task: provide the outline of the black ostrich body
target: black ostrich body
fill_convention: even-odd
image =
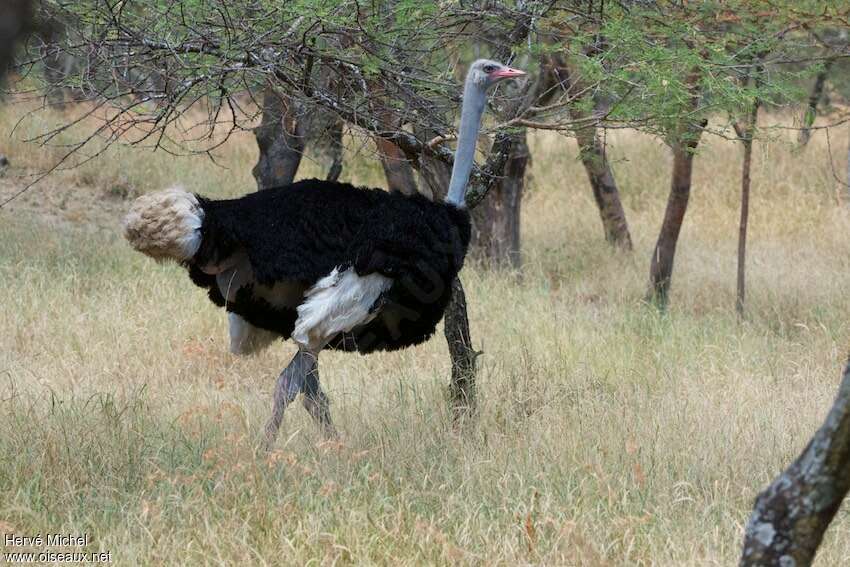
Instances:
[[[197,199],[204,213],[201,245],[195,257],[185,263],[195,284],[207,289],[212,302],[238,315],[254,326],[290,338],[298,315],[296,309],[308,287],[334,270],[353,269],[359,277],[375,273],[391,278],[393,284],[370,309],[379,311],[376,317],[366,324],[332,338],[325,348],[367,353],[379,350],[394,350],[421,343],[432,335],[451,297],[451,283],[462,267],[470,238],[470,219],[467,211],[445,203],[435,203],[422,196],[406,196],[377,189],[358,188],[351,185],[312,179],[254,193],[232,200]],[[220,285],[215,275],[206,274],[201,268],[242,254],[246,256],[254,277],[243,284]],[[274,290],[283,282],[288,284],[286,294]]]

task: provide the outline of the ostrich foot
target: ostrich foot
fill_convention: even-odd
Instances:
[[[330,415],[329,400],[327,396],[320,385],[317,367],[314,372],[307,376],[303,388],[304,395],[303,402],[304,407],[321,428],[327,438],[338,438],[339,434],[334,426]]]
[[[265,447],[268,451],[276,440],[286,407],[292,402],[303,389],[308,376],[317,371],[317,356],[305,350],[299,349],[289,364],[278,377],[274,394],[274,402],[271,416],[265,428]]]

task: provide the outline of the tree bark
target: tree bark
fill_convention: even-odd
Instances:
[[[746,280],[746,251],[751,181],[751,169],[753,142],[757,121],[760,103],[757,98],[752,105],[746,127],[736,122],[734,125],[736,132],[743,145],[743,159],[741,185],[741,208],[739,230],[737,268],[736,312],[739,320],[743,320],[745,312]]]
[[[72,71],[74,62],[71,56],[62,49],[61,44],[62,39],[66,32],[64,23],[57,17],[52,17],[42,25],[41,34],[44,43],[42,47],[43,59],[43,74],[46,85],[46,96],[49,106],[60,109],[65,103],[67,90],[64,83]]]
[[[412,164],[402,150],[393,142],[385,138],[374,137],[380,162],[384,171],[389,190],[407,195],[413,195],[419,192]],[[386,95],[378,84],[369,82],[371,98],[370,105],[383,128],[390,130],[395,130],[401,128],[402,124],[395,111],[387,105],[384,99]]]
[[[32,31],[34,20],[33,2],[29,0],[5,0],[0,7],[0,86],[2,86],[7,72],[13,65],[16,46],[22,39]]]
[[[676,246],[688,204],[690,194],[694,156],[703,128],[706,124],[705,120],[701,126],[689,128],[673,142],[673,167],[670,192],[664,218],[656,245],[652,256],[650,272],[650,288],[646,299],[664,311],[667,307],[671,282]]]
[[[337,120],[335,126],[333,135],[334,145],[331,157],[331,162],[326,179],[329,181],[338,181],[343,169],[343,132],[344,124],[341,120]]]
[[[850,205],[850,133],[848,133],[847,161],[846,168],[846,180],[845,191],[847,202]],[[850,128],[850,126],[847,127]]]
[[[823,95],[825,84],[832,66],[835,60],[831,58],[825,61],[823,67],[817,75],[809,97],[807,106],[803,113],[802,126],[798,135],[798,143],[800,147],[806,146],[811,137],[811,129],[817,116],[817,107],[819,102]]]
[[[438,201],[442,201],[446,198],[451,175],[451,166],[443,160],[425,153],[418,155],[419,161],[418,173],[419,177],[419,190],[433,200]],[[425,140],[432,139],[436,136],[436,132],[430,129],[414,126],[414,132],[417,138]]]
[[[590,122],[587,126],[575,128],[574,133],[579,149],[579,155],[588,177],[599,212],[606,240],[618,249],[631,251],[633,246],[625,213],[614,174],[605,150],[605,146],[600,139],[596,123]],[[554,54],[545,58],[543,69],[546,74],[546,79],[542,97],[538,104],[545,105],[558,95],[575,90],[582,93],[586,85],[573,83],[568,65],[560,55]],[[569,105],[568,110],[570,118],[582,124],[592,117],[592,113],[580,110],[582,100],[586,95],[576,94],[576,104]],[[594,105],[594,112],[600,112],[601,101],[597,100]]]
[[[847,363],[835,401],[824,422],[798,458],[767,487],[756,499],[753,512],[747,524],[740,566],[790,566],[801,567],[811,564],[825,532],[850,488],[850,374],[850,362]]]
[[[413,169],[403,153],[394,143],[382,138],[377,138],[376,143],[381,164],[386,176],[389,191],[396,191],[406,195],[413,195],[418,192],[417,185]]]
[[[472,247],[480,259],[492,268],[503,268],[507,267],[517,270],[521,268],[520,223],[521,202],[525,183],[525,175],[530,159],[526,131],[515,134],[505,169],[505,175],[498,180],[482,202],[472,210],[474,224]]]
[[[460,278],[456,278],[452,283],[452,298],[445,313],[444,333],[448,346],[452,363],[452,372],[449,390],[450,401],[454,420],[457,421],[474,413],[477,407],[476,372],[476,360],[479,353],[473,350],[468,318],[465,293]]]
[[[308,125],[307,114],[299,103],[282,95],[273,86],[268,85],[264,92],[261,124],[254,131],[260,154],[258,161],[252,171],[257,183],[259,190],[290,184],[294,181],[306,145]]]
[[[312,144],[314,150],[323,165],[327,166],[327,173],[325,179],[329,181],[338,181],[343,169],[343,144],[344,122],[335,115],[320,108],[310,110],[314,117],[310,121],[310,130],[305,141],[305,146]]]
[[[612,169],[608,160],[604,146],[599,137],[596,126],[583,129],[577,129],[575,134],[579,149],[579,155],[588,177],[599,212],[605,235],[606,240],[615,247],[625,251],[632,251],[633,245],[626,217]]]

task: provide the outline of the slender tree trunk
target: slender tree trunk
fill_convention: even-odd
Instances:
[[[458,276],[452,283],[452,298],[446,310],[444,318],[444,333],[449,351],[452,368],[448,393],[453,418],[456,422],[474,415],[477,408],[476,361],[478,353],[473,349],[465,293],[461,280]],[[428,155],[421,155],[419,164],[420,192],[429,196],[437,202],[445,199],[450,179],[451,171],[447,164]],[[419,131],[415,134],[422,139],[433,138],[433,132]]]
[[[16,46],[32,31],[34,20],[34,4],[32,0],[5,0],[0,7],[0,86],[2,86],[6,74],[14,63]]]
[[[850,362],[847,363],[835,401],[824,422],[798,458],[757,497],[752,514],[747,524],[740,566],[787,566],[803,567],[811,564],[825,532],[850,488],[850,374]]]
[[[647,297],[648,301],[657,305],[661,310],[665,310],[668,303],[676,246],[688,204],[691,186],[694,154],[703,128],[690,128],[684,136],[679,136],[673,144],[673,167],[670,192],[664,218],[651,261],[650,276],[650,287]]]
[[[835,60],[831,58],[825,61],[823,67],[817,75],[802,118],[802,127],[799,132],[798,137],[798,143],[800,147],[806,146],[811,137],[811,129],[817,116],[817,107],[821,98],[822,98],[825,85],[832,66]]]
[[[850,205],[850,132],[848,132],[848,146],[847,150],[846,181],[845,192],[846,190],[846,197],[848,205]],[[850,129],[850,126],[847,127]]]
[[[515,270],[521,269],[520,224],[521,201],[525,183],[525,175],[530,158],[525,129],[516,135],[505,168],[505,175],[498,181],[479,205],[472,210],[474,226],[472,247],[479,257],[491,267],[497,268],[509,267]]]
[[[599,212],[607,242],[624,251],[631,251],[633,246],[626,218],[615,179],[603,145],[595,126],[582,129],[576,129],[575,133],[581,160],[587,174]]]
[[[66,98],[66,91],[64,83],[68,75],[70,56],[61,49],[60,42],[65,32],[65,26],[57,18],[51,18],[45,25],[41,35],[44,43],[42,47],[43,63],[43,74],[46,85],[46,96],[48,103],[51,107],[58,108],[64,106]]]
[[[380,162],[384,171],[389,190],[407,195],[413,195],[419,192],[414,171],[411,163],[397,145],[390,141],[380,137],[374,137]],[[372,99],[370,105],[382,126],[388,130],[394,130],[399,128],[400,124],[395,112],[385,105],[384,94],[378,84],[370,84]]]
[[[606,240],[619,249],[631,251],[633,247],[626,217],[615,178],[603,144],[600,139],[596,125],[592,122],[583,127],[576,128],[574,132],[580,152],[580,158],[587,174],[599,212]],[[543,68],[547,77],[541,98],[538,104],[546,104],[561,94],[584,89],[585,85],[573,83],[568,65],[560,55],[554,54],[545,58]],[[579,110],[580,104],[573,104],[568,107],[570,118],[581,123],[592,117],[591,113]],[[577,95],[576,102],[580,102],[584,96]],[[599,110],[600,102],[596,101],[595,110]]]
[[[451,169],[449,165],[438,159],[426,154],[419,155],[418,180],[419,191],[435,201],[442,201],[446,198],[451,175]],[[433,138],[437,133],[432,130],[415,127],[414,133],[418,138],[426,140]]]
[[[270,85],[265,88],[263,99],[263,112],[260,126],[255,128],[254,132],[260,153],[258,161],[252,171],[260,190],[293,183],[305,149],[308,124],[307,114],[299,103],[287,98]]]
[[[746,251],[748,224],[751,180],[751,170],[753,143],[756,128],[760,103],[757,98],[752,105],[748,122],[745,126],[736,122],[734,126],[737,134],[743,145],[743,159],[741,185],[741,210],[739,227],[737,277],[736,310],[739,321],[743,320],[745,312],[746,278]]]
[[[379,158],[387,180],[389,190],[399,192],[406,195],[413,195],[418,192],[417,185],[413,169],[401,150],[394,144],[388,140],[379,138],[376,142],[378,149]]]
[[[452,362],[452,376],[449,390],[455,419],[474,415],[476,408],[476,359],[479,354],[473,349],[467,312],[466,299],[462,284],[458,277],[452,283],[452,298],[447,308],[445,316],[444,330]],[[450,175],[448,167],[444,164],[437,165],[433,159],[423,155],[420,161],[420,173],[431,191],[434,199],[444,199],[448,186]],[[495,175],[503,175],[506,164],[503,160],[505,153],[512,150],[511,138],[497,136],[497,140],[490,152],[485,168]],[[503,49],[509,51],[509,47],[524,41],[529,31],[530,18],[524,18],[518,21]],[[497,59],[507,59],[507,54],[499,51],[495,55]],[[472,192],[476,193],[489,187],[471,187]],[[520,108],[514,108],[511,114],[515,115]],[[436,185],[439,180],[442,184]]]
[[[344,122],[341,120],[336,120],[332,136],[333,144],[331,158],[331,162],[326,179],[329,181],[338,181],[343,169],[343,136]]]
[[[746,256],[746,246],[748,225],[752,147],[752,138],[744,140],[744,162],[742,168],[741,195],[741,208],[739,228],[737,267],[737,278],[736,311],[740,321],[744,318],[746,286],[745,278]]]
[[[475,412],[477,406],[476,375],[476,359],[479,354],[473,349],[469,326],[465,293],[460,278],[456,278],[452,283],[452,299],[447,308],[445,315],[444,332],[450,354],[452,365],[452,372],[449,393],[453,416],[456,421]]]
[[[344,122],[332,113],[316,108],[311,112],[315,112],[314,118],[310,122],[311,131],[308,135],[306,143],[311,144],[315,153],[321,158],[320,162],[327,167],[326,181],[338,181],[343,169],[343,144]],[[321,127],[317,128],[316,122],[321,123]]]

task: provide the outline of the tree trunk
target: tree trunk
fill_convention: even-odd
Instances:
[[[418,192],[417,185],[413,169],[401,150],[393,143],[388,140],[381,138],[377,138],[376,143],[381,164],[385,173],[389,191],[396,191],[406,195],[413,195]]]
[[[0,8],[0,87],[2,87],[5,76],[14,63],[14,57],[17,44],[21,41],[32,31],[34,15],[33,4],[32,0],[5,0]]]
[[[307,114],[299,103],[287,98],[270,85],[265,88],[263,99],[263,112],[260,126],[253,130],[260,151],[259,159],[252,172],[257,182],[259,190],[290,184],[294,181],[306,144],[306,135],[308,128]]]
[[[46,85],[46,96],[49,106],[60,109],[66,103],[66,87],[65,83],[73,68],[73,61],[70,55],[63,50],[60,44],[65,34],[65,25],[56,18],[51,18],[43,27],[41,34],[44,43],[42,47],[43,63],[43,74]]]
[[[747,524],[740,566],[787,566],[803,567],[811,564],[825,532],[850,488],[850,378],[850,362],[847,363],[835,401],[824,422],[799,457],[766,488],[756,499],[753,512]]]
[[[480,259],[484,260],[489,267],[498,268],[509,267],[517,271],[521,266],[520,229],[520,212],[526,172],[530,160],[526,131],[522,131],[516,134],[505,169],[505,175],[499,179],[481,203],[472,212],[474,223],[472,248]]]
[[[343,164],[343,144],[344,122],[332,112],[314,106],[310,109],[309,132],[305,132],[304,147],[311,146],[316,157],[320,164],[328,168],[325,179],[331,181],[337,181],[341,175]]]
[[[418,193],[417,183],[412,165],[403,152],[396,144],[384,138],[375,137],[375,141],[379,158],[387,180],[388,190],[408,195],[413,195]],[[394,130],[400,127],[399,121],[394,112],[383,104],[380,88],[376,85],[371,85],[374,96],[371,105],[383,127],[389,130]]]
[[[845,189],[846,193],[847,203],[850,204],[850,131],[848,134],[847,163],[846,166],[846,174],[847,172]],[[850,129],[850,126],[847,127]]]
[[[831,58],[825,61],[823,67],[817,75],[804,112],[802,122],[802,127],[799,132],[798,137],[798,143],[800,147],[806,146],[811,137],[811,129],[817,117],[817,107],[819,102],[823,95],[825,84],[832,66],[835,60]]]
[[[446,198],[451,175],[451,169],[448,164],[432,156],[423,153],[419,158],[419,166],[418,170],[419,178],[419,191],[428,196],[435,201],[442,201]],[[437,133],[432,130],[427,130],[423,128],[415,128],[414,132],[419,139],[428,140],[434,138]]]
[[[607,242],[624,251],[631,251],[633,246],[626,218],[615,179],[603,145],[598,135],[597,128],[594,126],[576,130],[575,134],[579,149],[579,155],[588,177],[599,212]],[[572,115],[578,114],[572,111]]]
[[[343,169],[343,145],[344,123],[342,120],[335,117],[334,123],[332,124],[328,134],[328,139],[330,143],[328,150],[328,156],[330,159],[329,169],[326,178],[329,181],[338,181]]]
[[[448,346],[452,363],[452,372],[449,393],[454,420],[456,421],[474,413],[476,409],[476,359],[479,354],[473,349],[468,319],[465,293],[460,278],[456,278],[452,283],[452,298],[445,312],[444,333]]]
[[[615,178],[603,144],[599,138],[598,127],[591,121],[588,125],[576,128],[574,132],[579,149],[579,155],[588,177],[600,215],[606,239],[609,243],[622,250],[631,251],[633,247],[626,217]],[[573,84],[571,75],[568,65],[560,55],[553,54],[544,59],[544,69],[547,79],[538,105],[546,105],[558,95],[576,90],[582,92],[586,86],[582,84]],[[591,113],[580,110],[580,104],[571,104],[568,108],[570,118],[582,124],[592,117]],[[600,111],[601,101],[597,100],[594,105],[596,111]],[[576,95],[576,102],[580,103],[585,95]]]
[[[736,122],[734,126],[737,134],[741,140],[744,149],[741,184],[741,208],[739,228],[737,276],[736,311],[739,321],[744,319],[746,287],[745,273],[746,263],[746,251],[750,195],[753,140],[757,123],[758,113],[760,104],[757,98],[752,105],[747,125],[743,126]]]
[[[689,128],[685,136],[679,136],[673,143],[673,167],[670,193],[660,233],[652,256],[650,274],[650,288],[646,299],[664,311],[667,307],[676,247],[681,228],[687,208],[690,194],[694,154],[705,123],[699,128]]]

